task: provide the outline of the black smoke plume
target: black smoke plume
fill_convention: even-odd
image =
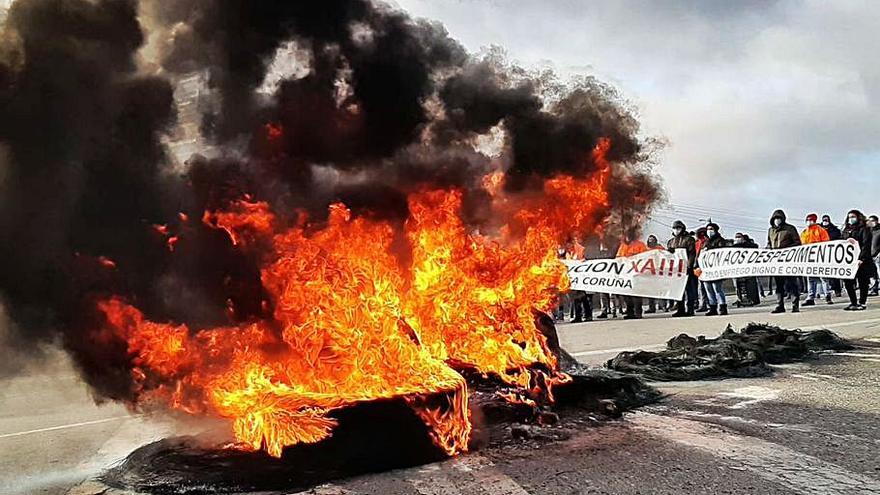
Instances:
[[[475,224],[486,220],[486,196],[478,186],[483,175],[500,164],[508,173],[507,187],[512,193],[529,191],[554,174],[586,175],[597,169],[590,156],[601,137],[611,138],[610,158],[614,163],[611,215],[636,224],[661,193],[647,166],[652,148],[639,134],[638,121],[614,89],[590,78],[563,85],[546,73],[536,75],[506,63],[496,52],[473,57],[437,23],[415,19],[386,5],[368,0],[291,1],[211,0],[15,0],[8,12],[0,53],[0,292],[7,315],[6,345],[34,354],[45,344],[57,342],[69,350],[100,398],[131,399],[130,362],[124,341],[95,332],[94,301],[112,294],[122,295],[155,320],[184,322],[194,328],[264,317],[272,308],[260,283],[257,259],[236,249],[225,234],[200,222],[204,210],[221,208],[244,194],[269,202],[280,216],[298,207],[322,213],[330,202],[343,200],[357,213],[402,221],[407,216],[406,194],[427,185],[464,189],[466,217]],[[173,79],[194,73],[205,74],[216,105],[201,116],[200,129],[217,153],[193,156],[184,167],[174,166],[164,143],[176,124]],[[287,75],[268,94],[261,90],[277,53],[291,43],[307,56],[305,74]],[[156,33],[159,69],[146,76],[137,61],[149,34]],[[497,157],[479,151],[473,144],[486,135],[500,135]],[[180,239],[169,249],[169,231]]]

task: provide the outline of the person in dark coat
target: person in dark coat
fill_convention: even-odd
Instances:
[[[871,251],[871,255],[873,260],[874,266],[872,277],[874,281],[868,296],[878,296],[878,292],[880,292],[880,220],[875,214],[868,217],[867,224],[871,231],[872,236]]]
[[[689,234],[684,223],[680,220],[676,220],[672,225],[673,231],[673,237],[667,241],[667,246],[668,250],[674,253],[676,249],[685,249],[687,254],[688,262],[688,266],[687,270],[688,276],[685,293],[682,300],[678,302],[676,312],[672,315],[676,317],[694,316],[697,299],[698,285],[698,279],[694,273],[694,269],[696,261],[696,242],[693,236]]]
[[[739,277],[735,279],[738,300],[736,304],[739,307],[754,306],[760,303],[760,298],[759,281],[758,277]],[[741,233],[736,233],[734,240],[734,247],[752,249],[756,249],[759,247],[747,234]]]
[[[833,223],[829,215],[822,215],[822,227],[825,228],[828,233],[831,240],[838,240],[842,238],[841,230]],[[829,286],[839,298],[842,294],[842,288],[840,279],[829,279]]]
[[[724,315],[728,315],[728,308],[722,280],[703,281],[702,283],[705,288],[708,301],[708,311],[704,314],[707,316]],[[706,238],[702,245],[701,250],[710,250],[725,247],[729,247],[731,243],[722,236],[720,232],[720,227],[715,223],[709,223],[706,227]]]
[[[772,249],[783,249],[801,245],[800,235],[796,227],[787,223],[784,211],[780,209],[773,212],[770,221],[770,227],[768,231],[767,248]],[[775,276],[775,280],[778,304],[771,313],[785,313],[785,299],[786,293],[792,296],[792,312],[799,312],[800,304],[800,288],[798,278],[789,276]]]
[[[866,223],[866,217],[858,210],[850,210],[847,215],[847,224],[842,233],[844,239],[853,239],[857,241],[860,247],[858,259],[859,263],[855,278],[843,281],[851,304],[844,309],[848,311],[865,310],[873,265],[873,260],[871,256],[872,234]],[[858,298],[856,294],[856,283],[858,283]]]
[[[840,229],[832,222],[829,215],[823,215],[821,224],[823,228],[827,231],[831,240],[838,240],[842,238],[842,233]]]

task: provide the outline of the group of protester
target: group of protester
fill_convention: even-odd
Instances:
[[[687,255],[687,283],[682,299],[678,301],[647,299],[648,309],[643,311],[644,302],[642,297],[587,293],[580,291],[569,291],[557,312],[557,319],[563,319],[567,308],[574,322],[593,320],[593,298],[599,299],[601,312],[595,317],[601,319],[617,316],[619,310],[625,319],[639,319],[646,313],[675,310],[673,317],[691,317],[699,312],[709,316],[728,314],[728,300],[722,281],[699,281],[699,252],[726,247],[759,248],[758,244],[745,233],[736,233],[733,239],[725,238],[719,225],[711,222],[691,233],[679,219],[672,224],[672,237],[662,246],[655,235],[649,235],[644,242],[637,238],[634,231],[626,232],[615,252],[600,242],[592,249],[581,244],[577,238],[572,238],[559,252],[560,257],[576,260],[633,256],[654,249],[674,251],[683,248]],[[849,210],[842,230],[833,224],[830,215],[823,215],[820,223],[817,213],[806,215],[806,228],[801,232],[788,222],[783,210],[775,210],[770,218],[766,248],[779,249],[839,239],[855,239],[859,244],[858,269],[854,279],[843,281],[850,304],[843,309],[850,311],[865,310],[869,295],[877,296],[880,288],[880,224],[876,215],[866,216],[859,210]],[[840,280],[814,277],[776,276],[769,279],[771,294],[775,284],[776,306],[770,313],[785,313],[787,299],[791,299],[791,312],[800,312],[802,293],[807,292],[802,306],[813,306],[822,296],[827,304],[834,304],[834,297],[842,295]],[[758,277],[748,277],[734,280],[737,291],[737,306],[755,306],[765,294],[762,282]]]

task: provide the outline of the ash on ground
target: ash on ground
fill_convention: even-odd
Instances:
[[[650,380],[663,381],[686,381],[730,377],[752,377],[769,375],[773,371],[769,365],[799,361],[807,358],[816,352],[848,350],[854,348],[849,342],[828,330],[805,331],[785,329],[767,324],[751,323],[738,332],[730,325],[718,338],[710,339],[700,336],[696,338],[683,334],[668,340],[666,349],[658,352],[638,351],[621,353],[606,363],[607,368],[620,372],[637,374]]]

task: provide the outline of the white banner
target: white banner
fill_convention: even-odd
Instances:
[[[687,257],[685,249],[678,249],[674,254],[664,250],[652,250],[630,257],[610,259],[599,259],[582,261],[576,260],[563,260],[567,266],[572,290],[678,300],[682,297],[687,281]]]
[[[788,276],[854,279],[858,266],[859,243],[852,239],[802,245],[789,248],[772,250],[768,249],[722,248],[701,251],[699,258],[700,279],[706,281],[752,276]]]

